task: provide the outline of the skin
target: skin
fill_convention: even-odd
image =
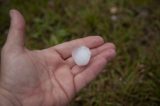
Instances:
[[[115,48],[114,44],[110,43],[104,43],[104,40],[99,36],[91,36],[63,43],[43,50],[36,50],[32,51],[27,49],[24,45],[25,29],[25,22],[23,16],[16,10],[10,10],[11,23],[6,43],[3,47],[1,54],[1,64],[0,69],[1,67],[0,82],[0,104],[3,106],[46,106],[64,106],[68,105],[71,100],[73,99],[77,92],[78,92],[97,76],[107,64],[107,62],[111,60],[115,55]],[[85,66],[81,67],[77,66],[74,62],[72,56],[71,58],[71,53],[74,48],[79,46],[84,45],[91,49],[92,56],[89,64]]]

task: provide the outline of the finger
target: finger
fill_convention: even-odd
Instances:
[[[107,62],[111,60],[115,55],[115,49],[111,49],[104,51],[92,59],[89,64],[93,63],[95,60],[95,59],[103,57],[103,58],[107,60]],[[72,71],[73,75],[77,75],[78,74],[87,68],[89,65],[88,65],[84,67],[80,67],[76,65],[74,67],[73,65]]]
[[[110,49],[115,49],[115,45],[112,43],[106,43],[96,48],[92,49],[91,48],[91,53],[92,57],[90,58],[92,58],[97,55],[103,52],[104,51],[106,51]],[[67,59],[66,62],[70,67],[74,67],[72,66],[76,65],[72,57],[71,57]]]
[[[92,51],[92,57],[93,57],[99,54],[99,53],[103,53],[101,52],[106,51],[110,49],[115,49],[115,45],[112,43],[106,43],[101,46],[92,50],[91,53]]]
[[[81,72],[75,76],[75,82],[76,90],[77,92],[84,87],[91,81],[96,78],[96,77],[102,70],[105,66],[107,62],[115,56],[115,50],[114,49],[110,50],[111,51],[105,53],[105,52],[95,57],[93,61],[83,70],[80,70]],[[81,68],[83,69],[83,67]]]
[[[74,48],[81,46],[83,46],[83,45],[88,47],[89,48],[94,48],[99,46],[103,44],[104,43],[104,39],[103,41],[102,37],[98,36],[91,36],[87,37],[75,40],[70,41],[56,46],[52,48],[49,48],[55,50],[61,55],[63,59],[65,59],[71,56],[71,53]]]
[[[12,48],[16,47],[20,48],[24,47],[24,36],[25,22],[23,16],[16,10],[10,10],[11,23],[8,36],[7,38],[6,45],[10,46]]]

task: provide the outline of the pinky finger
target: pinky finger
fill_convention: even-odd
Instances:
[[[112,59],[115,55],[115,51],[113,48],[112,50],[105,52],[102,53],[94,58],[92,62],[90,63],[88,67],[87,66],[84,70],[80,70],[83,72],[77,74],[75,77],[75,84],[76,90],[77,92],[84,87],[91,81],[96,78],[96,77],[102,70],[106,65],[106,63]]]

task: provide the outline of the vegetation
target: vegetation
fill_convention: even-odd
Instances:
[[[9,26],[9,17],[8,13],[10,8],[15,8],[21,11],[21,12],[25,17],[27,25],[27,29],[26,33],[27,37],[26,42],[27,47],[31,49],[41,49],[61,43],[69,40],[78,38],[90,35],[100,35],[104,38],[106,42],[114,42],[117,48],[117,56],[114,61],[112,61],[97,79],[92,82],[89,86],[85,88],[77,95],[75,100],[70,104],[73,106],[160,106],[160,5],[159,7],[160,1],[158,0],[24,0],[26,1],[18,0],[2,0],[0,3],[0,15],[1,13],[0,22],[0,47],[2,47],[5,41]]]

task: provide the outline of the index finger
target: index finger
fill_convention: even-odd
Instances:
[[[60,44],[50,49],[53,49],[57,51],[63,58],[64,59],[65,59],[71,56],[72,51],[74,48],[84,45],[82,46],[87,46],[89,48],[95,48],[103,44],[104,42],[103,38],[99,36],[90,36],[83,38],[75,40],[74,40]]]

